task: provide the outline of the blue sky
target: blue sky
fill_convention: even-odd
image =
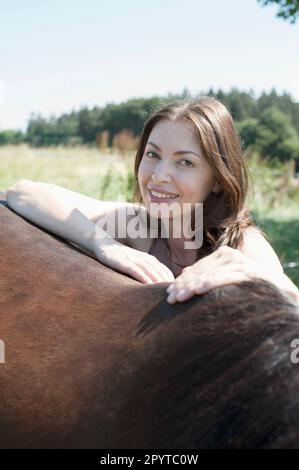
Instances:
[[[279,92],[288,91],[299,102],[299,24],[293,25],[275,17],[277,9],[274,5],[263,8],[256,0],[216,0],[211,1],[195,0],[112,0],[108,2],[93,0],[0,0],[0,128],[17,128],[24,129],[31,112],[40,113],[46,117],[86,106],[103,105],[109,102],[117,103],[133,97],[142,97],[180,92],[186,86],[193,94],[212,88],[228,90],[234,86],[246,91],[253,89],[257,96],[264,90],[270,91],[273,86]]]

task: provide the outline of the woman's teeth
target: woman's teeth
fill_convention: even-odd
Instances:
[[[165,195],[160,193],[158,193],[154,191],[150,191],[153,196],[159,198],[164,199],[175,198],[178,196],[176,195],[172,195],[174,196],[169,195]]]

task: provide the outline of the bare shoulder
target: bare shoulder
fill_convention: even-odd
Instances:
[[[240,250],[247,256],[254,259],[262,264],[266,267],[273,269],[278,269],[279,271],[283,271],[280,261],[276,253],[270,244],[259,230],[255,227],[250,227],[245,231],[244,236],[243,244]]]
[[[263,238],[264,239],[265,239],[261,232],[257,227],[253,226],[252,227],[248,227],[245,231],[245,235],[246,237],[251,236],[258,236]]]
[[[246,250],[247,251],[256,249],[257,245],[259,247],[270,247],[271,249],[271,246],[261,232],[257,227],[248,227],[244,232],[243,240],[243,244],[241,250],[242,251]]]

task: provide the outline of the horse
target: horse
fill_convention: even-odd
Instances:
[[[185,303],[167,304],[166,283],[144,285],[129,276],[111,269],[67,242],[39,227],[17,214],[2,200],[0,207],[0,339],[5,347],[5,357],[0,366],[0,448],[175,449],[283,447],[299,447],[297,396],[299,385],[296,368],[289,360],[289,344],[299,333],[298,308],[273,285],[259,280],[218,288],[202,296],[196,296]],[[273,367],[273,353],[278,356]]]

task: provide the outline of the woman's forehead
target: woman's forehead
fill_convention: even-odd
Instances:
[[[148,138],[148,142],[153,142],[159,146],[169,146],[170,144],[174,147],[176,147],[188,144],[194,146],[199,150],[199,144],[197,135],[194,127],[191,123],[182,121],[183,120],[177,121],[164,120],[157,123],[152,130]]]

